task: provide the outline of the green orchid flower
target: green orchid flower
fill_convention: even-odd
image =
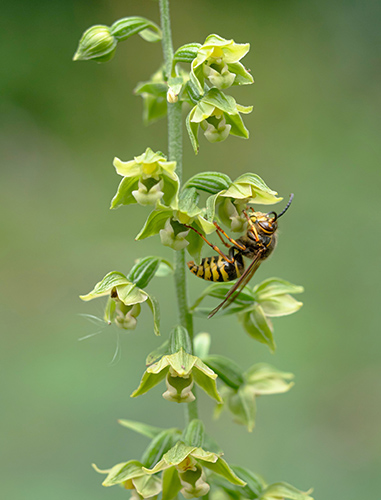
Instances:
[[[95,285],[94,289],[87,294],[79,297],[86,302],[99,297],[107,296],[108,300],[106,306],[104,316],[105,321],[109,323],[114,323],[120,328],[127,330],[131,330],[135,329],[137,322],[137,318],[141,310],[140,303],[147,302],[153,314],[154,320],[154,328],[155,334],[159,335],[158,308],[156,300],[146,292],[141,289],[123,274],[118,272],[110,272],[99,282]]]
[[[154,152],[148,147],[143,154],[130,161],[124,162],[117,158],[114,159],[114,165],[118,174],[122,176],[123,178],[111,203],[111,208],[117,208],[122,205],[126,205],[137,203],[144,205],[157,205],[162,202],[166,206],[170,206],[175,202],[179,187],[179,179],[175,172],[176,166],[176,162],[172,161],[167,161],[166,157],[160,152]]]
[[[162,490],[162,482],[158,477],[147,472],[139,461],[135,460],[131,460],[125,463],[120,463],[109,469],[101,470],[93,463],[93,468],[98,472],[108,474],[102,485],[107,487],[117,485],[121,485],[126,489],[131,490],[131,498],[137,499],[156,498]]]
[[[135,397],[144,394],[158,384],[165,378],[167,389],[163,394],[164,399],[174,402],[181,403],[188,403],[194,401],[195,397],[192,391],[194,383],[200,386],[207,394],[219,402],[223,402],[217,390],[216,383],[217,375],[197,357],[187,353],[182,347],[176,353],[164,356],[157,362],[148,367],[143,376],[139,386],[130,396]]]
[[[143,469],[150,474],[155,474],[164,470],[163,479],[163,484],[170,481],[171,494],[171,498],[179,492],[187,499],[204,496],[209,492],[210,486],[206,481],[205,469],[208,469],[221,476],[234,485],[243,486],[246,484],[232,471],[226,461],[221,458],[222,453],[219,454],[204,450],[200,447],[192,446],[186,444],[182,441],[178,441],[173,448],[163,455],[162,459],[151,469]]]
[[[202,97],[189,113],[186,121],[187,129],[193,147],[197,155],[199,147],[198,140],[198,131],[201,126],[205,136],[209,142],[219,142],[223,141],[230,135],[232,135],[247,139],[249,137],[249,133],[242,120],[240,113],[246,114],[252,112],[253,106],[244,106],[237,104],[233,97],[224,95],[221,91],[216,88],[212,88]]]
[[[204,43],[197,51],[197,56],[193,59],[191,67],[191,73],[194,81],[198,82],[200,90],[203,90],[205,79],[208,79],[212,85],[219,89],[225,89],[235,85],[249,84],[253,83],[253,79],[251,75],[239,61],[247,54],[250,48],[250,44],[238,44],[231,40],[227,40],[217,35],[213,34],[207,37]]]

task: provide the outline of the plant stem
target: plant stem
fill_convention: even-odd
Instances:
[[[185,256],[185,250],[175,251],[175,265],[174,280],[178,306],[179,323],[188,330],[192,345],[194,333],[193,328],[193,318],[189,311],[186,279]],[[181,185],[182,179],[182,104],[179,100],[177,103],[168,103],[168,138],[169,160],[176,161],[176,172],[179,178]],[[166,71],[167,79],[171,74],[173,54],[173,48],[170,21],[169,4],[169,0],[159,0],[162,32],[163,32],[162,44]],[[193,419],[198,418],[197,399],[191,403],[187,404],[185,413],[187,424]]]

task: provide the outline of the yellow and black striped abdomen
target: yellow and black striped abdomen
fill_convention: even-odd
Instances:
[[[239,255],[235,258],[233,263],[228,262],[221,256],[215,256],[203,258],[200,265],[196,265],[193,261],[188,262],[188,266],[191,272],[197,276],[207,281],[222,282],[232,281],[233,280],[240,277],[244,269],[244,264],[241,256]]]

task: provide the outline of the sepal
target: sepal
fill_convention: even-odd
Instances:
[[[205,432],[203,422],[198,419],[192,419],[189,423],[183,432],[183,441],[190,446],[202,447],[204,442],[204,436]]]
[[[190,354],[192,353],[192,347],[191,340],[189,336],[188,332],[185,328],[180,325],[176,325],[172,330],[170,334],[169,340],[170,346],[170,354],[175,354],[182,349],[187,353]]]

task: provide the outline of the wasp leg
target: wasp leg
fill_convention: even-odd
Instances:
[[[243,210],[243,213],[245,216],[251,229],[254,234],[255,238],[258,243],[259,240],[258,233],[254,225],[249,216],[245,210]]]
[[[217,230],[217,233],[223,243],[229,248],[231,246],[224,242],[221,235],[219,234],[221,233],[237,248],[240,250],[246,250],[246,246],[239,243],[235,240],[228,236],[226,232],[215,222],[214,223],[214,224]]]
[[[231,248],[231,245],[229,243],[225,242],[225,241],[218,230],[216,232],[221,241],[227,248]]]
[[[231,264],[233,264],[235,259],[233,258],[231,258],[226,255],[215,245],[211,243],[196,229],[191,226],[184,224],[184,226],[190,229],[191,229],[199,235],[208,245],[228,262]]]

